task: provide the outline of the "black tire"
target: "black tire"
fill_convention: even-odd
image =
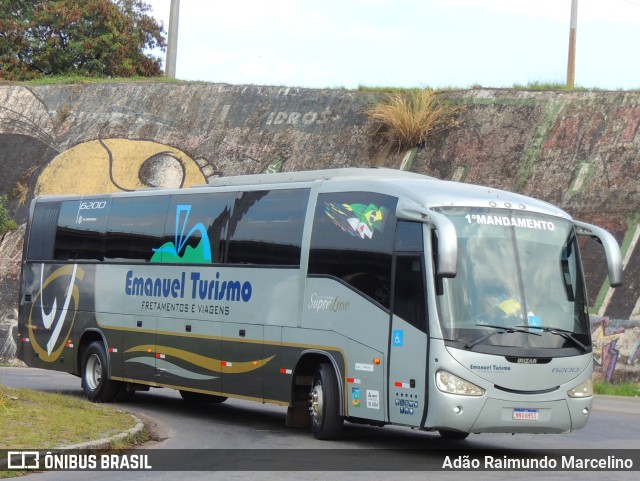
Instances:
[[[310,403],[311,431],[316,439],[327,440],[337,438],[341,432],[343,423],[343,419],[339,412],[339,404],[340,400],[338,382],[335,372],[331,364],[327,363],[323,363],[318,366],[313,378],[310,394]]]
[[[458,431],[444,430],[440,430],[438,431],[441,437],[446,440],[457,441],[461,441],[466,439],[469,435],[469,433]]]
[[[217,404],[225,402],[229,398],[224,396],[212,395],[183,390],[179,390],[181,397],[182,395],[183,400],[189,403],[206,404]]]
[[[91,343],[84,352],[82,360],[82,387],[85,394],[90,401],[97,402],[112,402],[118,393],[120,386],[120,382],[108,380],[108,374],[109,370],[108,359],[104,346],[102,342],[97,341]]]

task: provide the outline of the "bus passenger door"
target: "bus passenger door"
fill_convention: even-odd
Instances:
[[[394,272],[392,310],[390,328],[388,409],[390,422],[414,426],[420,426],[426,412],[427,374],[427,353],[426,314],[424,264],[422,254],[404,253],[394,255]]]

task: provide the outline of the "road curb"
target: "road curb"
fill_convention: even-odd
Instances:
[[[99,439],[76,444],[64,446],[60,448],[56,448],[54,449],[75,450],[106,449],[110,448],[113,442],[121,441],[134,436],[143,431],[144,425],[142,421],[136,416],[126,411],[119,410],[117,411],[125,413],[133,418],[136,423],[134,427],[120,433],[107,437]]]

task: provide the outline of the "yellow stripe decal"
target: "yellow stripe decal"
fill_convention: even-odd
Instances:
[[[229,361],[225,362],[231,365],[223,366],[221,360],[211,358],[180,349],[165,346],[145,345],[141,345],[130,348],[125,352],[129,353],[134,352],[160,353],[180,359],[213,372],[222,373],[230,373],[237,374],[250,372],[259,368],[269,363],[276,356],[274,355],[264,359],[245,362]]]

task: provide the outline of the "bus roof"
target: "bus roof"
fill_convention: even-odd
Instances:
[[[333,169],[246,175],[222,177],[211,180],[204,188],[211,187],[265,185],[314,182],[322,181],[325,185],[321,191],[333,191],[332,184],[339,184],[334,187],[336,191],[353,189],[361,190],[374,189],[380,192],[380,186],[384,184],[384,192],[394,195],[404,195],[426,208],[451,206],[484,207],[525,210],[559,216],[570,219],[567,213],[552,204],[519,194],[483,186],[443,180],[412,172],[386,168],[341,168]]]
[[[285,172],[265,174],[256,174],[222,177],[211,180],[206,186],[218,186],[271,184],[307,182],[322,180],[378,180],[401,179],[427,179],[438,180],[434,178],[412,172],[386,168],[352,168],[344,168],[290,172]]]
[[[297,187],[317,183],[321,184],[320,192],[335,192],[353,190],[365,191],[370,190],[406,198],[426,208],[443,207],[483,207],[501,209],[512,209],[538,212],[570,219],[569,214],[552,204],[519,194],[483,186],[443,180],[412,172],[386,168],[353,168],[345,168],[231,176],[211,179],[208,184],[200,185],[184,189],[147,188],[125,193],[108,194],[108,196],[130,195],[151,196],[161,193],[173,194],[203,192],[218,188],[222,190],[245,187],[252,189],[263,186],[269,188],[290,185]],[[42,200],[62,200],[81,197],[63,195],[43,196]],[[104,197],[103,193],[82,196],[85,198]]]

